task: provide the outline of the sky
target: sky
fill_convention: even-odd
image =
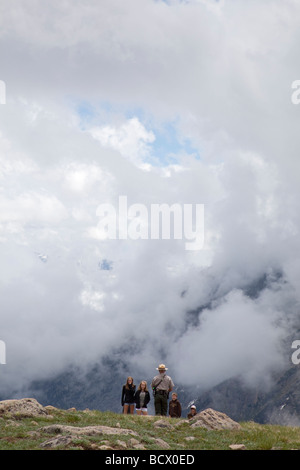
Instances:
[[[101,0],[22,0],[0,0],[0,79],[2,84],[0,102],[0,339],[6,348],[6,364],[0,364],[1,389],[5,392],[28,386],[32,380],[51,378],[73,364],[85,368],[121,351],[136,380],[151,376],[159,364],[164,361],[175,383],[210,387],[238,374],[250,385],[269,383],[272,373],[289,363],[291,357],[282,346],[284,338],[297,339],[300,294],[299,219],[299,192],[300,107],[292,99],[294,81],[300,79],[300,6],[298,0],[219,0]],[[204,243],[199,250],[186,250],[184,239],[105,238],[99,229],[99,207],[107,203],[118,212],[119,196],[127,196],[128,207],[138,203],[150,211],[153,204],[204,206]],[[244,290],[265,275],[267,287],[253,299]],[[131,214],[131,223],[142,220]],[[201,308],[199,317],[189,313]]]

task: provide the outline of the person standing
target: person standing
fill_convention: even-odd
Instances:
[[[121,403],[123,407],[123,413],[126,414],[134,414],[135,398],[134,399],[136,387],[134,384],[133,379],[132,377],[128,377],[125,386],[124,384],[122,390]]]
[[[150,395],[147,386],[147,382],[145,381],[141,381],[137,390],[135,394],[136,410],[137,414],[140,415],[146,415],[148,414],[147,409],[147,404],[149,403],[150,399]]]
[[[169,403],[169,414],[170,418],[180,418],[181,416],[181,403],[179,402],[177,393],[173,392],[171,401]]]
[[[172,390],[174,386],[173,380],[168,376],[166,375],[166,371],[168,370],[164,364],[160,364],[157,369],[160,373],[154,377],[151,384],[152,390],[153,388],[154,400],[155,414],[165,416],[167,415],[168,407],[168,400],[169,394]]]

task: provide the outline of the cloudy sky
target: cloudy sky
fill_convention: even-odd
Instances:
[[[250,383],[260,380],[290,359],[281,350],[282,339],[295,333],[298,323],[300,288],[299,230],[300,106],[292,102],[292,83],[300,78],[300,6],[298,0],[183,0],[63,0],[0,0],[0,79],[3,83],[0,110],[0,338],[6,345],[6,365],[0,365],[2,390],[28,385],[32,379],[52,377],[74,363],[83,367],[129,344],[127,360],[135,377],[151,376],[160,362],[166,362],[174,381],[210,386],[239,373]],[[204,205],[204,246],[198,251],[185,250],[185,240],[104,239],[99,228],[99,205],[110,204],[118,210],[119,196],[127,196],[128,206],[138,203],[149,209],[154,204]],[[242,290],[263,275],[267,276],[268,286],[255,300],[246,296]],[[207,304],[198,322],[187,313]]]

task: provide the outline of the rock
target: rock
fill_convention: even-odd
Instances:
[[[228,446],[230,447],[229,448],[232,450],[245,450],[246,448],[244,444],[232,444]]]
[[[70,436],[57,436],[59,437],[55,437],[46,441],[40,445],[43,448],[50,449],[55,448],[61,446],[66,446],[72,443],[72,437]]]
[[[51,405],[48,405],[44,407],[47,412],[58,412],[59,410],[55,407]]]
[[[133,438],[131,438],[130,440],[129,438],[128,444],[131,446],[135,446],[140,444],[140,443],[137,439]]]
[[[56,424],[45,426],[45,427],[41,428],[41,431],[52,434],[60,434],[65,433],[75,435],[85,435],[90,436],[97,435],[101,435],[105,434],[110,435],[114,434],[119,435],[133,435],[137,436],[137,433],[129,429],[116,428],[105,426],[97,425],[99,426],[93,426],[79,427],[64,425]]]
[[[188,420],[182,419],[180,419],[174,423],[175,428],[176,428],[182,425],[188,423],[186,424],[190,424],[190,421]]]
[[[132,447],[135,449],[138,450],[146,450],[146,448],[140,443]]]
[[[169,444],[162,439],[160,438],[153,438],[154,442],[161,448],[159,449],[170,449],[170,448]]]
[[[21,399],[17,399],[5,400],[0,402],[0,415],[5,416],[16,418],[20,418],[42,416],[48,416],[48,411],[40,404],[35,399],[31,398],[25,398]]]
[[[173,429],[173,427],[167,420],[161,419],[159,420],[154,422],[153,426],[156,427],[166,428],[169,429]]]
[[[199,413],[191,420],[192,422],[191,427],[202,427],[209,430],[222,430],[227,429],[231,430],[236,429],[234,430],[241,429],[240,424],[236,422],[229,417],[224,413],[219,412],[209,408]]]
[[[5,426],[9,427],[10,426],[17,427],[21,426],[21,423],[14,421],[16,420],[10,419],[5,423]]]
[[[88,449],[89,450],[99,450],[99,446],[96,444],[90,443]]]
[[[119,440],[117,440],[116,443],[119,447],[121,447],[125,449],[127,448],[127,446],[126,442]]]

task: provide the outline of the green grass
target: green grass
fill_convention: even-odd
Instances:
[[[153,423],[160,418],[118,414],[110,412],[53,410],[51,414],[52,418],[26,418],[22,419],[0,418],[0,450],[41,450],[40,445],[56,435],[47,434],[41,430],[42,427],[54,424],[64,424],[79,427],[102,425],[130,429],[136,432],[138,436],[124,435],[80,436],[73,439],[72,444],[65,449],[84,450],[97,449],[103,444],[117,450],[122,449],[118,441],[125,443],[127,451],[133,449],[130,439],[135,438],[148,450],[159,450],[163,448],[155,442],[155,438],[163,439],[169,446],[169,450],[227,450],[231,444],[243,444],[247,450],[267,450],[274,449],[283,450],[300,449],[300,428],[294,427],[271,425],[263,425],[252,422],[242,422],[240,430],[209,431],[201,428],[193,428],[183,420],[164,418],[174,429],[155,428]],[[180,425],[174,426],[180,421]]]

